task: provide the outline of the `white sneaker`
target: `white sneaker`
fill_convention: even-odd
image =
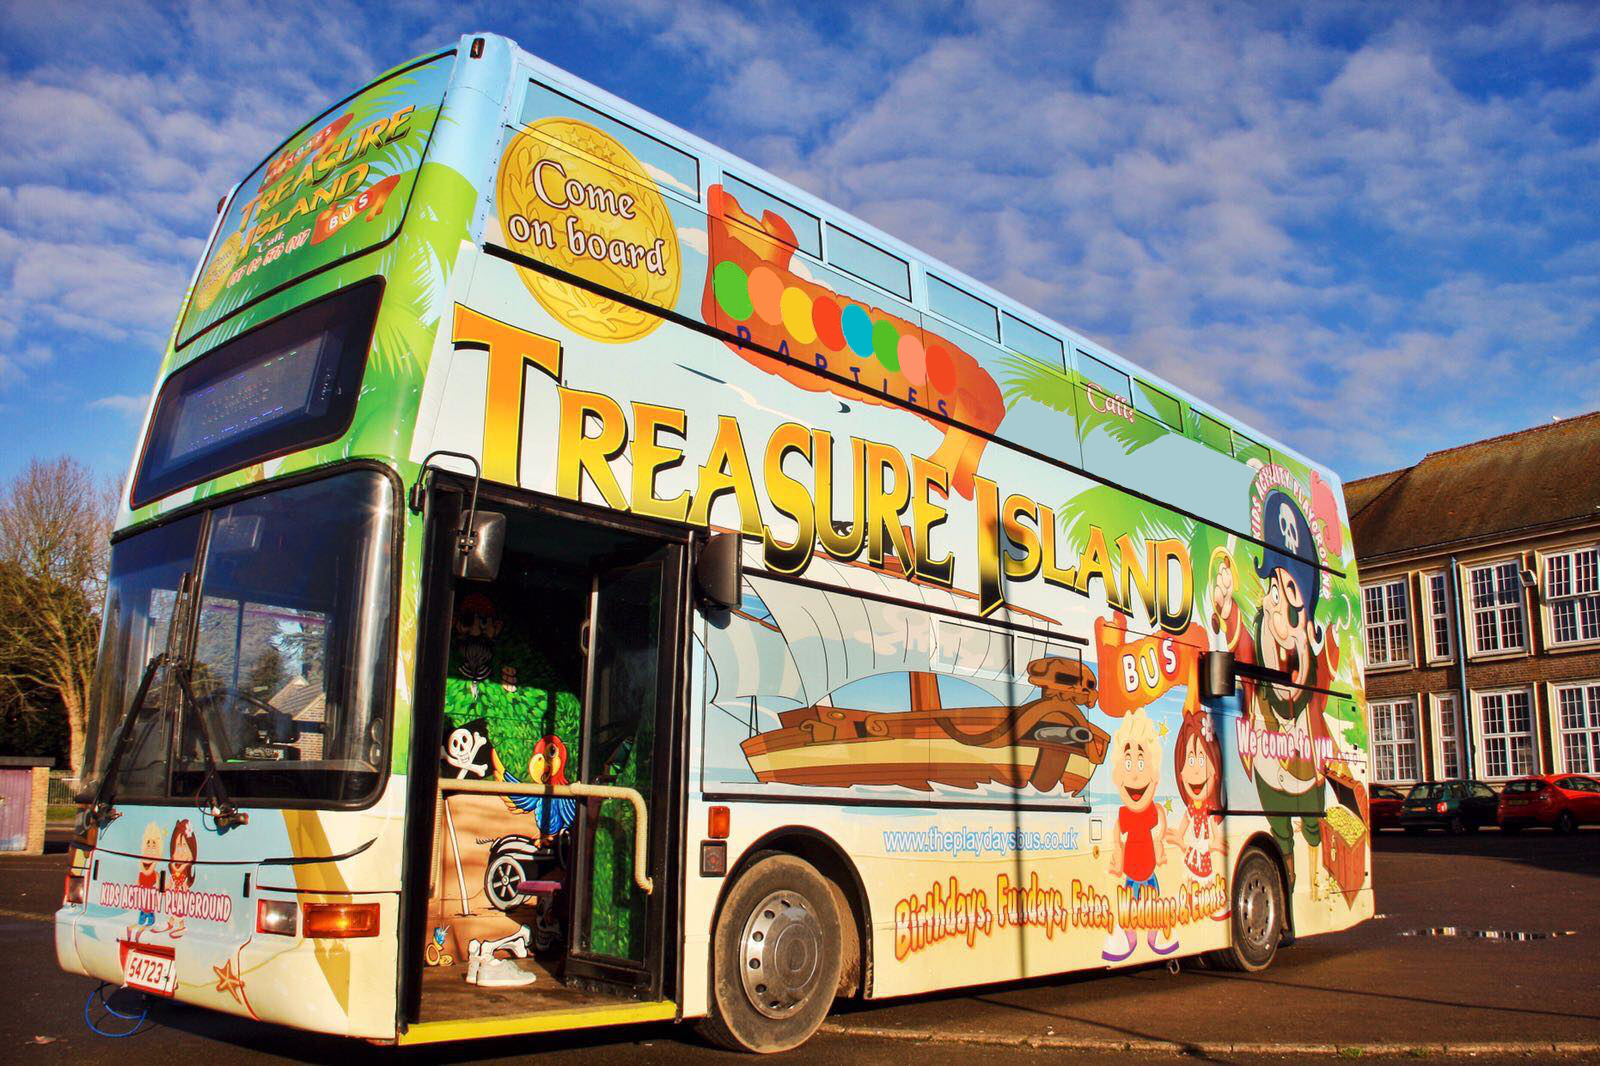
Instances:
[[[529,954],[529,945],[533,935],[529,927],[523,924],[515,932],[497,940],[480,943],[480,953],[491,956],[495,955],[499,950],[509,951],[515,958],[527,958]]]
[[[537,981],[536,975],[523,970],[512,960],[499,958],[485,951],[479,959],[475,971],[469,968],[468,983],[487,988],[507,988],[524,987]]]

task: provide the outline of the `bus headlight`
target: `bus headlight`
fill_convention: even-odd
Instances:
[[[265,899],[259,899],[258,904],[258,914],[256,928],[259,933],[289,936],[294,936],[297,930],[299,909],[297,902]]]
[[[82,873],[70,873],[66,875],[64,888],[63,905],[83,905],[86,898],[86,876]]]

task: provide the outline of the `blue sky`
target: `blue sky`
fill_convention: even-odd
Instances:
[[[627,0],[613,4],[273,3],[221,0],[197,5],[6,3],[0,10],[0,477],[34,456],[70,452],[107,473],[124,474],[155,367],[220,196],[287,133],[380,70],[471,30],[501,31],[551,61],[738,153],[1068,324],[1352,478],[1410,463],[1429,450],[1600,408],[1600,10],[1587,4],[1031,4],[1017,0],[871,5],[724,4],[713,0]]]

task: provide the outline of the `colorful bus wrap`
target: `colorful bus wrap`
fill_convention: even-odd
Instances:
[[[318,116],[273,152],[225,203],[164,361],[114,542],[83,825],[56,930],[65,969],[251,1018],[401,1044],[690,1017],[723,1044],[772,1051],[804,1041],[839,996],[875,998],[1202,954],[1227,967],[1262,968],[1283,940],[1346,928],[1372,915],[1361,606],[1342,492],[1334,475],[1060,325],[824,203],[490,35],[404,65]]]

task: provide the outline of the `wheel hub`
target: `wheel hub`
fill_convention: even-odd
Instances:
[[[1242,931],[1253,948],[1260,949],[1268,947],[1276,919],[1273,896],[1263,876],[1258,872],[1252,872],[1246,879],[1242,887],[1238,904]]]
[[[740,943],[741,978],[748,999],[761,1014],[774,1019],[783,1019],[795,1013],[807,1000],[817,985],[822,951],[823,933],[814,908],[802,894],[792,891],[779,891],[771,894],[755,907],[746,921]]]

